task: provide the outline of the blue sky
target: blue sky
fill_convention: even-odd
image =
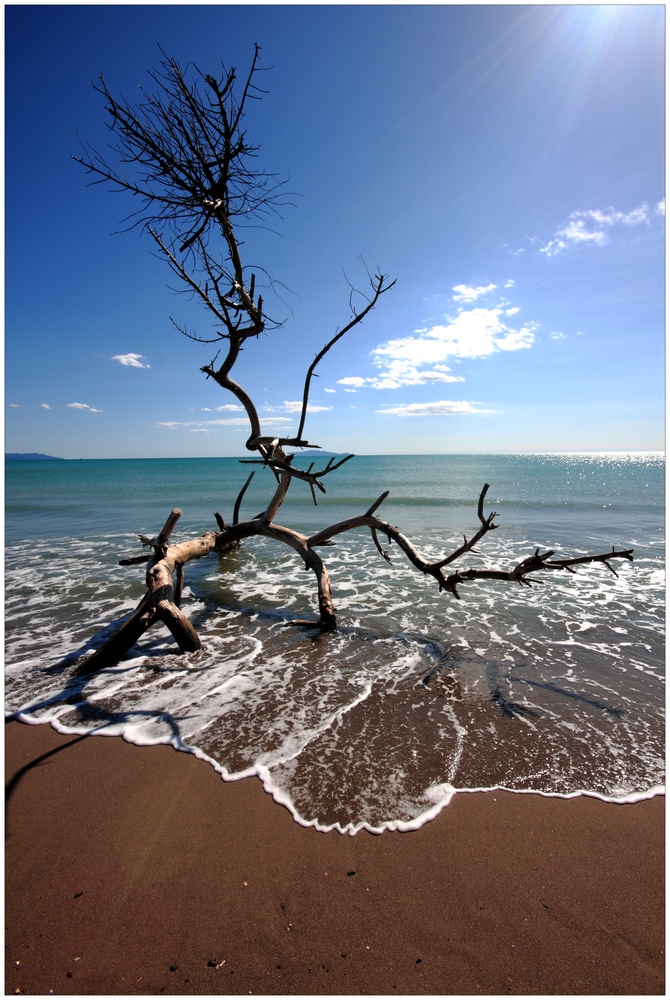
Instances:
[[[266,168],[286,176],[296,207],[287,207],[274,232],[247,230],[242,253],[288,286],[283,301],[267,297],[267,309],[287,323],[247,348],[234,372],[261,409],[265,432],[294,429],[305,369],[319,349],[349,317],[347,279],[364,288],[363,260],[398,281],[367,320],[334,348],[319,369],[307,429],[310,441],[332,450],[363,454],[657,449],[663,447],[664,171],[664,10],[662,6],[10,6],[6,8],[6,380],[6,449],[78,458],[242,455],[248,427],[234,400],[199,372],[213,351],[177,335],[168,316],[207,336],[212,328],[207,315],[185,296],[174,293],[166,266],[152,255],[151,239],[136,232],[113,234],[131,209],[127,197],[94,185],[71,157],[79,152],[77,133],[101,150],[107,141],[102,102],[91,86],[102,71],[111,90],[133,100],[164,52],[216,74],[221,61],[245,70],[259,42],[268,96],[251,108],[247,124]]]

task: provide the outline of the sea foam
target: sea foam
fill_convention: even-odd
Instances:
[[[180,655],[165,628],[153,628],[120,664],[86,679],[73,676],[73,663],[106,638],[143,595],[142,567],[118,567],[118,559],[137,544],[129,531],[14,540],[7,549],[7,712],[28,723],[51,723],[59,732],[116,735],[138,745],[169,744],[211,763],[226,781],[257,775],[267,792],[303,825],[344,833],[413,830],[434,817],[458,793],[494,788],[567,797],[584,794],[626,803],[660,793],[664,779],[663,565],[659,519],[646,514],[618,516],[616,543],[636,546],[636,562],[617,564],[618,578],[599,565],[580,567],[578,574],[545,574],[546,584],[530,589],[480,580],[463,586],[459,603],[441,593],[396,551],[390,567],[379,559],[365,530],[342,536],[324,556],[330,571],[340,628],[332,633],[284,628],[287,619],[315,615],[315,582],[292,552],[267,539],[252,540],[233,553],[188,564],[183,608],[203,639],[202,651]],[[537,547],[558,547],[552,513],[536,503],[528,532],[517,516],[490,536],[466,565],[512,565]],[[419,550],[436,556],[460,540],[453,528],[435,527],[420,509],[408,503],[403,510]],[[571,538],[570,554],[580,555],[602,541],[585,531],[580,546]],[[569,476],[591,475],[590,464],[569,459]],[[582,516],[572,502],[572,524]],[[532,492],[525,480],[518,493]]]

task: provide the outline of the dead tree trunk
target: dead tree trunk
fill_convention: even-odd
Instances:
[[[369,291],[364,297],[350,285],[350,319],[323,347],[306,370],[299,423],[295,437],[264,436],[255,402],[230,373],[247,343],[283,324],[268,317],[254,274],[243,263],[235,226],[266,219],[284,203],[280,181],[257,167],[258,147],[249,144],[243,121],[248,100],[262,93],[255,83],[260,53],[256,46],[249,74],[238,88],[235,70],[223,68],[220,78],[199,72],[189,81],[175,59],[165,59],[152,77],[158,92],[144,92],[136,108],[112,94],[102,78],[97,89],[104,97],[116,164],[86,146],[78,160],[97,181],[131,194],[140,207],[129,223],[148,230],[160,255],[183,285],[207,310],[215,325],[211,336],[203,337],[173,323],[182,334],[197,342],[219,344],[219,353],[200,370],[236,398],[248,416],[250,431],[245,447],[259,457],[244,460],[271,468],[277,480],[276,492],[263,512],[250,520],[239,522],[240,505],[251,476],[236,499],[231,527],[215,514],[218,530],[176,545],[167,544],[181,511],[174,509],[157,539],[139,537],[153,554],[124,560],[121,564],[147,562],[147,592],[133,614],[106,643],[79,666],[78,673],[90,673],[118,661],[150,626],[159,621],[168,627],[182,652],[199,650],[200,639],[179,606],[186,562],[235,546],[243,539],[261,534],[291,546],[317,578],[319,620],[286,623],[334,630],[336,623],[328,571],[314,548],[333,544],[332,537],[361,526],[370,529],[375,548],[389,563],[391,559],[379,542],[379,532],[396,545],[419,571],[436,579],[439,588],[459,599],[458,586],[476,579],[510,581],[527,586],[541,582],[532,573],[545,570],[572,570],[578,563],[603,562],[611,571],[614,558],[632,560],[632,549],[568,559],[553,559],[554,551],[536,552],[510,569],[468,569],[445,575],[443,569],[467,553],[494,525],[495,514],[484,514],[485,484],[478,501],[479,528],[470,540],[435,562],[425,559],[402,533],[375,513],[388,494],[384,493],[364,514],[337,523],[308,537],[274,521],[293,479],[307,483],[316,504],[316,490],[326,493],[321,479],[354,456],[328,462],[320,471],[295,469],[286,448],[315,448],[303,437],[311,387],[317,365],[345,334],[363,320],[393,285],[383,273],[369,274]],[[266,288],[272,291],[275,283],[266,274]]]
[[[144,632],[158,621],[167,626],[182,652],[193,652],[201,648],[201,642],[193,626],[179,608],[184,576],[183,567],[186,562],[201,558],[217,548],[221,551],[234,546],[235,542],[222,542],[222,532],[210,532],[199,538],[168,546],[168,540],[183,511],[174,508],[156,539],[140,535],[141,544],[152,547],[153,554],[119,561],[121,565],[148,562],[146,574],[147,591],[135,610],[110,639],[77,667],[76,675],[91,673],[117,663],[138,640]],[[177,578],[176,588],[172,588],[175,570]]]
[[[285,475],[280,478],[276,492],[265,512],[253,519],[226,527],[220,516],[215,515],[221,530],[178,544],[167,546],[167,541],[182,511],[174,509],[157,539],[139,536],[143,544],[153,548],[153,555],[121,560],[122,566],[149,559],[146,576],[147,592],[132,615],[106,643],[78,666],[76,674],[88,674],[117,663],[153,624],[160,621],[168,627],[182,652],[194,652],[202,647],[194,628],[178,607],[185,563],[217,551],[221,552],[236,547],[242,539],[261,535],[288,544],[315,574],[317,583],[319,618],[288,621],[285,625],[317,628],[323,631],[334,630],[337,625],[328,572],[314,547],[332,545],[333,536],[361,527],[369,528],[376,547],[386,561],[391,562],[389,555],[379,544],[378,531],[394,542],[417,569],[437,580],[439,588],[460,599],[456,586],[472,580],[487,579],[513,582],[527,586],[542,582],[529,574],[543,570],[565,570],[572,572],[575,565],[596,562],[603,563],[616,575],[610,561],[616,559],[633,560],[632,550],[621,550],[567,559],[552,559],[554,551],[536,552],[508,570],[496,569],[469,569],[444,576],[443,568],[473,549],[474,545],[488,532],[495,529],[495,513],[485,514],[483,507],[488,485],[482,489],[478,503],[479,529],[457,549],[442,558],[431,562],[423,558],[410,541],[394,526],[376,516],[374,512],[388,495],[384,494],[363,514],[336,523],[308,537],[272,521],[288,489],[290,477]],[[237,499],[234,509],[237,513],[249,479]],[[173,574],[177,572],[177,588],[173,591]]]

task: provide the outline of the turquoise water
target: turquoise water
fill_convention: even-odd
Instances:
[[[566,795],[583,792],[621,800],[652,793],[663,783],[664,465],[659,455],[577,455],[357,457],[325,479],[328,492],[314,508],[308,487],[295,483],[276,521],[306,532],[363,511],[386,489],[391,494],[378,513],[403,531],[423,554],[448,553],[477,528],[476,504],[483,482],[491,483],[486,506],[499,512],[499,527],[458,565],[509,568],[540,546],[567,555],[634,547],[635,563],[617,564],[618,578],[599,565],[580,568],[576,575],[554,572],[533,589],[483,580],[461,586],[461,602],[438,592],[434,581],[419,574],[395,547],[390,567],[376,553],[366,528],[350,532],[321,553],[330,571],[340,627],[334,635],[282,628],[284,621],[316,614],[314,579],[291,550],[267,539],[249,540],[237,552],[187,564],[184,608],[204,642],[200,653],[180,655],[165,628],[149,631],[123,662],[86,682],[72,680],[72,661],[98,645],[144,593],[143,566],[118,567],[118,559],[141,552],[137,533],[156,534],[173,506],[185,511],[173,539],[195,536],[215,526],[214,511],[230,521],[235,497],[252,467],[231,459],[6,462],[7,621],[7,711],[31,722],[50,722],[64,732],[98,731],[140,743],[167,742],[207,759],[228,779],[255,773],[300,822],[342,830],[412,828],[434,815],[456,790],[498,787]],[[242,519],[262,511],[275,486],[272,473],[259,469],[242,505]]]

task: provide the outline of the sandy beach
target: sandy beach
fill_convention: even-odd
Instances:
[[[209,765],[164,745],[138,749],[118,738],[60,736],[48,725],[6,724],[7,825],[6,830],[6,993],[56,994],[662,994],[664,990],[664,797],[624,806],[585,797],[569,800],[496,792],[458,795],[437,818],[414,833],[346,836],[302,828],[251,779],[225,784]]]

